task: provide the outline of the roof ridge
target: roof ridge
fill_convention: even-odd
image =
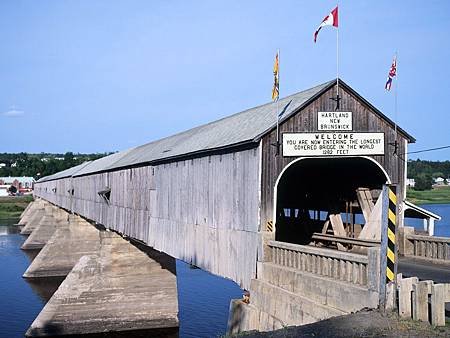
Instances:
[[[150,145],[153,143],[159,142],[164,140],[175,136],[179,136],[185,133],[191,132],[196,129],[198,129],[209,126],[216,123],[226,120],[251,111],[275,104],[275,102],[271,101],[273,102],[268,102],[254,107],[248,108],[242,111],[231,114],[210,122],[193,127],[186,130],[181,131],[177,133],[166,136],[152,141],[136,147],[134,148],[139,148]],[[280,101],[289,99],[303,93],[316,89],[316,88],[328,85],[336,81],[336,78],[301,91],[291,94],[278,100]]]

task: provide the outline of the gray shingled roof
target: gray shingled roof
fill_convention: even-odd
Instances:
[[[56,173],[55,174],[43,177],[37,181],[38,183],[48,181],[74,176],[74,174],[85,167],[93,161],[86,161],[81,164]]]
[[[218,149],[255,141],[266,132],[274,127],[276,123],[276,103],[271,102],[221,119],[138,147],[114,154],[95,161],[73,176],[79,176],[102,171],[162,160],[203,151]],[[281,118],[285,118],[335,81],[334,80],[284,98],[279,100],[279,110],[284,112]]]
[[[84,165],[78,166],[42,179],[49,180],[71,176],[79,176],[147,163],[171,159],[183,156],[241,145],[259,141],[261,137],[276,126],[276,118],[277,104],[271,102],[224,118],[180,133],[130,149],[119,152],[88,163]],[[281,120],[285,120],[312,100],[336,83],[336,79],[281,99],[278,103],[281,114]],[[375,112],[393,126],[393,122],[363,98],[340,79],[340,84],[351,91],[372,108]],[[414,139],[400,128],[398,129],[413,143]]]

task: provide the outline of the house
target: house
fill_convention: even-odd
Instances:
[[[8,185],[8,186],[12,185],[16,187],[18,191],[23,192],[31,191],[34,187],[35,181],[33,177],[25,177],[27,176],[19,177],[13,177],[9,176],[7,177],[0,177],[0,185]]]
[[[406,181],[406,186],[412,188],[416,187],[415,186],[415,179],[413,178],[407,178]]]
[[[10,185],[6,185],[0,184],[0,197],[8,196],[9,195],[9,191]]]
[[[441,177],[438,177],[434,179],[434,183],[437,185],[443,185],[445,183],[445,179]]]

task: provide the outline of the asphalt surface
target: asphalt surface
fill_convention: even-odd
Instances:
[[[403,277],[417,277],[421,280],[432,280],[436,283],[450,283],[450,264],[445,265],[432,263],[410,258],[400,257],[398,263],[398,273],[402,273]]]

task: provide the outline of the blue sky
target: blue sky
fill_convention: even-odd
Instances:
[[[313,32],[326,14],[336,5],[336,1],[116,1],[81,0],[77,1],[35,1],[5,0],[0,2],[0,141],[0,152],[98,152],[122,150],[196,126],[269,101],[272,83],[272,65],[276,49],[281,48],[280,66],[281,96],[285,96],[329,80],[335,76],[335,30],[327,26],[320,32],[317,45],[312,42]],[[394,94],[384,92],[384,85],[393,54],[398,50],[398,124],[417,138],[417,144],[409,146],[411,151],[450,144],[449,130],[450,126],[449,96],[450,92],[450,38],[449,1],[347,1],[339,1],[340,15],[340,75],[346,82],[387,115],[394,119]],[[450,149],[413,156],[423,159],[443,160],[450,159]]]

